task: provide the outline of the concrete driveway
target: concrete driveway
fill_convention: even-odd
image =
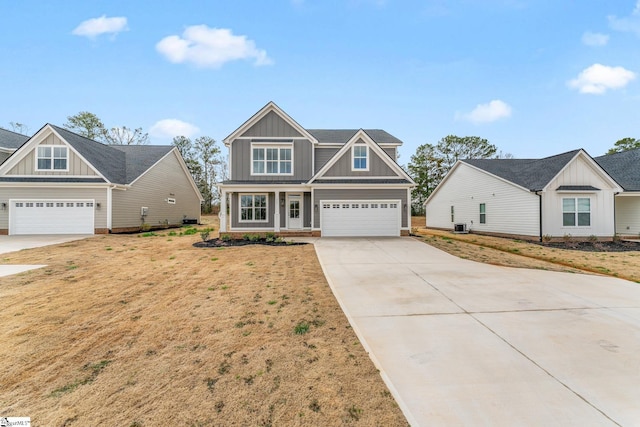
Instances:
[[[541,426],[545,425],[580,426],[638,426],[640,420],[640,285],[618,279],[586,275],[497,267],[459,259],[411,238],[349,239],[323,238],[314,242],[317,254],[330,286],[357,333],[412,426],[478,426]]]
[[[31,248],[53,245],[86,238],[93,235],[22,235],[16,236],[0,235],[0,254],[3,254]],[[8,265],[4,259],[0,257],[0,277],[11,275],[37,268],[45,267],[43,265]]]

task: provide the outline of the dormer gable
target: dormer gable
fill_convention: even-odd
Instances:
[[[402,179],[414,184],[410,176],[369,136],[365,130],[359,129],[344,145],[315,175],[308,183],[311,183],[319,179],[352,179],[375,178]]]

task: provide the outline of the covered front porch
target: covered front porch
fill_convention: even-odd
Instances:
[[[254,186],[248,187],[241,187],[229,188],[225,186],[220,188],[221,199],[220,212],[220,232],[236,237],[246,234],[257,234],[271,232],[279,236],[311,236],[313,215],[312,198],[310,189],[300,186]]]

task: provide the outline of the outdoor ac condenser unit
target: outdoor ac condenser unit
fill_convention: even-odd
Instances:
[[[466,223],[458,223],[454,224],[454,233],[468,233],[467,227]]]

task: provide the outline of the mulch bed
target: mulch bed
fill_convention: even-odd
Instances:
[[[224,240],[218,238],[194,243],[193,246],[196,247],[232,247],[252,245],[258,244],[262,245],[271,246],[289,246],[306,245],[309,243],[303,242],[279,241],[268,241],[264,238],[257,240],[240,240],[238,239]]]
[[[543,246],[548,247],[562,249],[577,250],[589,252],[617,252],[640,251],[640,242],[618,241],[613,241],[609,242],[547,242],[537,243]]]

